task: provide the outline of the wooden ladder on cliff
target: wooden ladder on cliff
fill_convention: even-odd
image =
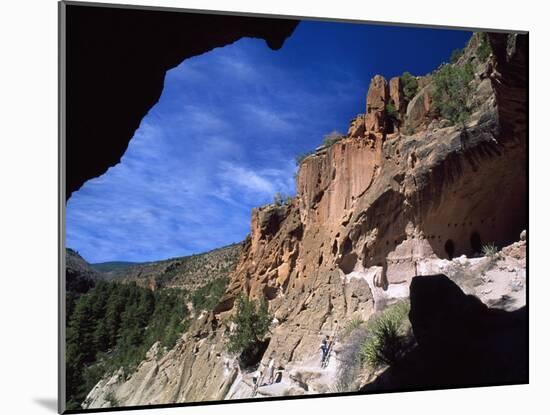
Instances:
[[[338,323],[337,323],[333,330],[330,343],[329,342],[329,347],[325,357],[322,361],[321,364],[321,368],[325,368],[328,366],[330,359],[333,347],[336,342],[337,335],[338,331]]]

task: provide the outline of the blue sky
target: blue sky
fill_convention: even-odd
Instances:
[[[350,119],[365,110],[365,97],[370,80],[377,73],[388,79],[407,70],[416,75],[427,74],[448,58],[452,50],[464,46],[471,32],[407,28],[325,22],[302,22],[280,51],[271,51],[261,39],[243,39],[233,44],[187,60],[167,73],[163,93],[159,101],[143,119],[120,163],[100,177],[88,181],[67,203],[67,246],[77,250],[91,263],[116,260],[147,261],[198,253],[243,240],[250,229],[250,212],[253,207],[271,202],[275,193],[294,194],[295,156],[319,145],[324,135],[334,130],[346,132]]]

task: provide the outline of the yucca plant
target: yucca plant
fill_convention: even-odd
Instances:
[[[488,243],[490,244],[483,245],[482,248],[483,255],[492,258],[496,258],[498,254],[498,249],[496,245],[492,243]]]
[[[368,327],[369,333],[361,349],[361,361],[373,370],[383,365],[390,365],[396,362],[403,352],[405,344],[405,339],[404,326],[410,306],[408,302],[403,301],[392,306],[386,310],[379,316],[374,318]]]
[[[342,337],[347,337],[355,330],[359,328],[364,325],[364,320],[360,317],[359,316],[355,316],[346,324],[342,333]]]

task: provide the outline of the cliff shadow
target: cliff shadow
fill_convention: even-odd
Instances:
[[[452,281],[443,274],[413,277],[410,288],[410,299],[411,305],[409,318],[418,344],[400,360],[386,370],[373,382],[361,389],[362,392],[382,392],[500,385],[528,383],[528,323],[526,307],[510,312],[487,307],[475,296],[467,295]]]

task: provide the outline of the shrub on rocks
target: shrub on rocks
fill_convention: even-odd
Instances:
[[[343,134],[335,130],[324,136],[323,143],[321,144],[325,147],[329,147],[341,140],[345,137]]]
[[[372,369],[376,369],[383,365],[392,365],[403,354],[407,344],[406,337],[406,331],[410,306],[409,301],[403,301],[391,306],[378,316],[369,321],[368,328],[368,335],[362,346],[361,353],[361,359],[364,364]]]
[[[412,74],[408,72],[404,72],[401,76],[401,80],[403,87],[403,92],[407,101],[411,101],[414,97],[418,91],[418,82],[416,78]]]
[[[479,34],[480,38],[480,42],[478,47],[476,51],[476,55],[478,59],[482,62],[484,62],[488,58],[491,53],[491,49],[488,38],[487,33],[483,32]]]
[[[246,362],[252,360],[249,358],[257,355],[262,346],[265,336],[268,332],[273,317],[269,314],[267,302],[263,299],[259,301],[252,300],[242,293],[237,301],[237,309],[235,314],[231,320],[235,325],[235,330],[230,334],[227,346],[227,351],[232,354],[240,354],[241,361]]]
[[[473,69],[471,63],[463,65],[453,65],[447,64],[442,66],[433,76],[434,88],[433,98],[434,108],[445,118],[449,120],[454,124],[460,123],[464,124],[466,120],[471,113],[472,109],[468,101],[473,92],[472,86],[470,84],[474,77]]]

